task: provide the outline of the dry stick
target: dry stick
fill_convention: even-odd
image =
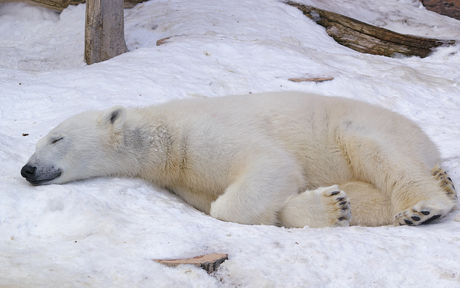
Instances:
[[[152,260],[164,264],[170,267],[174,267],[183,264],[190,264],[195,266],[200,267],[207,271],[209,273],[216,271],[220,264],[221,264],[226,260],[228,260],[228,254],[219,254],[215,253],[186,259],[162,260]]]
[[[319,77],[315,78],[289,78],[288,80],[292,82],[319,82],[330,81],[334,79],[333,77]]]
[[[398,55],[427,57],[434,48],[444,45],[452,45],[456,44],[456,40],[447,40],[433,39],[401,34],[382,28],[373,26],[357,20],[332,12],[313,7],[300,4],[295,2],[290,1],[285,3],[302,11],[304,15],[313,20],[320,25],[326,28],[326,31],[334,40],[343,45],[359,52],[392,57]]]
[[[174,36],[168,36],[170,37],[163,38],[156,41],[156,46],[159,46],[167,43],[167,41],[171,39]]]

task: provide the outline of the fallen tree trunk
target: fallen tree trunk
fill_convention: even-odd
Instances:
[[[85,1],[87,0],[0,0],[0,3],[13,2],[21,2],[36,5],[50,9],[61,11],[68,7],[70,5],[76,5],[87,2]],[[124,3],[124,8],[131,8],[135,6],[136,4],[141,3],[146,1],[148,0],[125,0]]]
[[[459,20],[460,20],[460,0],[421,0],[422,4],[424,5],[426,9],[437,13],[443,15]]]
[[[359,52],[377,55],[389,56],[390,57],[401,55],[408,56],[419,56],[423,58],[427,56],[432,52],[434,48],[444,45],[451,45],[456,44],[456,40],[449,40],[433,39],[401,34],[382,28],[373,26],[349,17],[332,12],[290,1],[284,3],[297,8],[303,12],[303,14],[325,28],[328,35],[332,37],[336,42]]]

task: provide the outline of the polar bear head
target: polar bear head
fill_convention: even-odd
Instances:
[[[116,166],[119,153],[116,148],[121,140],[127,110],[120,105],[104,111],[89,111],[74,116],[66,120],[51,131],[37,143],[35,152],[21,170],[21,174],[26,180],[35,185],[61,183],[93,177],[117,174],[118,170]]]

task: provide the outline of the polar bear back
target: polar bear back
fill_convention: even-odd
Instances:
[[[232,180],[229,172],[238,162],[245,161],[256,153],[269,153],[278,147],[292,156],[297,162],[304,175],[308,175],[308,188],[312,188],[353,180],[353,172],[339,144],[342,136],[353,134],[363,137],[379,133],[378,138],[387,149],[399,149],[406,153],[419,153],[418,158],[422,159],[429,167],[433,167],[439,159],[436,147],[420,129],[413,122],[391,111],[362,102],[338,97],[327,97],[297,92],[276,92],[263,94],[240,96],[229,96],[218,98],[180,100],[141,109],[135,113],[147,118],[142,120],[134,119],[135,123],[164,123],[172,135],[170,140],[179,145],[186,146],[188,171],[201,174],[192,175],[186,179],[188,187],[196,187],[200,195],[204,190],[209,190],[209,195],[226,188]],[[190,185],[191,182],[205,179],[204,175],[214,175],[220,181],[207,181],[213,185]],[[144,179],[156,174],[147,172]],[[168,177],[160,176],[162,182]]]

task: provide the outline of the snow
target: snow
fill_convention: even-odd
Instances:
[[[152,0],[125,11],[125,36],[129,52],[108,61],[88,66],[83,61],[85,5],[71,6],[59,14],[50,10],[19,3],[0,4],[0,162],[0,287],[410,287],[460,287],[460,214],[457,210],[433,224],[419,227],[365,227],[288,229],[271,226],[250,226],[222,222],[193,209],[177,197],[140,179],[98,178],[61,185],[31,186],[18,173],[33,152],[35,143],[59,122],[83,110],[108,108],[115,105],[144,106],[181,98],[210,97],[271,91],[295,90],[354,98],[382,106],[402,114],[417,122],[439,147],[443,158],[442,166],[449,172],[455,184],[460,185],[460,118],[459,114],[460,46],[442,47],[425,59],[415,57],[389,58],[358,53],[334,42],[323,29],[294,8],[274,0],[195,1],[179,0]],[[460,22],[428,11],[415,0],[368,1],[364,0],[303,0],[302,3],[333,11],[403,33],[447,39],[460,39]],[[229,254],[229,260],[223,263],[214,275],[193,266],[166,267],[151,260],[193,257],[214,252]],[[292,77],[335,77],[333,81],[318,83],[296,83],[286,80]],[[164,45],[156,46],[156,40],[171,37]]]

